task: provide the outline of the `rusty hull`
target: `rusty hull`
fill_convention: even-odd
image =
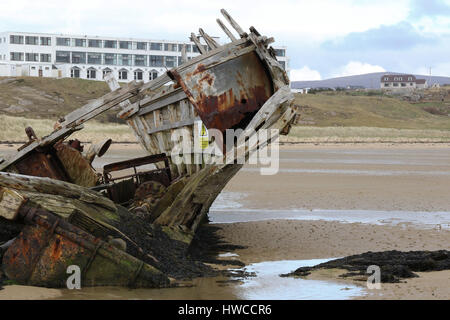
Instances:
[[[170,285],[170,280],[162,273],[153,267],[117,248],[44,210],[23,206],[20,210],[19,214],[21,218],[27,224],[5,253],[3,259],[3,269],[7,276],[20,284],[27,285],[51,287],[66,287],[67,268],[72,265],[78,266],[81,271],[81,280],[82,286],[102,286],[109,285],[139,287],[166,287]]]
[[[253,116],[269,98],[274,92],[272,82],[260,58],[253,51],[210,67],[200,62],[192,72],[180,74],[174,70],[170,71],[178,85],[182,87],[190,101],[194,106],[203,122],[208,129],[215,128],[224,133],[226,129],[245,128]]]

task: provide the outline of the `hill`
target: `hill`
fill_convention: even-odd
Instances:
[[[300,117],[299,124],[304,125],[324,127],[371,127],[405,129],[427,129],[450,130],[450,89],[441,88],[438,95],[440,99],[435,101],[428,100],[417,103],[410,103],[399,98],[385,95],[363,95],[357,92],[344,92],[334,91],[315,94],[296,94],[295,103],[300,106]],[[437,89],[430,90],[428,96],[432,96],[432,92],[437,91]]]
[[[341,87],[345,88],[349,86],[355,87],[359,87],[359,86],[370,89],[380,89],[380,81],[381,77],[385,74],[399,74],[394,72],[380,72],[378,73],[371,73],[367,74],[350,76],[333,78],[329,79],[313,81],[291,81],[291,88],[295,89],[308,88],[336,88]],[[446,84],[450,84],[450,77],[430,76],[418,75],[414,75],[420,79],[426,79],[429,85],[436,83],[440,84],[442,86]]]
[[[100,97],[109,92],[109,88],[105,82],[66,78],[60,79],[31,77],[11,78],[0,77],[0,114],[37,119],[51,119],[55,120],[62,116],[67,114],[92,100]],[[98,121],[117,121],[114,111],[98,117]]]

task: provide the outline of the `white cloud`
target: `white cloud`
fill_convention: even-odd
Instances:
[[[73,33],[107,35],[115,34],[134,37],[141,37],[150,34],[160,34],[162,39],[170,34],[177,37],[181,35],[185,38],[193,31],[197,31],[200,26],[213,35],[223,35],[215,20],[220,16],[220,10],[223,6],[245,30],[253,26],[266,35],[284,41],[295,39],[299,41],[319,41],[352,32],[360,32],[386,24],[394,24],[406,18],[408,14],[408,0],[390,1],[392,0],[366,1],[342,0],[338,1],[332,0],[313,1],[305,0],[278,0],[274,6],[272,0],[245,1],[231,0],[224,2],[220,0],[178,0],[173,2],[150,0],[134,0],[132,6],[128,1],[108,0],[74,0],[56,1],[14,0],[0,10],[0,30],[4,26],[20,31],[68,32]],[[35,24],[34,30],[21,30],[21,25],[29,28]]]
[[[378,72],[385,72],[386,70],[382,67],[378,65],[372,65],[368,63],[365,63],[357,61],[350,61],[350,62],[343,66],[337,69],[332,73],[332,77],[340,77],[356,75]]]
[[[303,68],[299,69],[291,69],[290,72],[290,80],[293,81],[306,81],[317,80],[321,80],[321,76],[319,72],[315,70],[310,69],[308,66],[304,66]]]

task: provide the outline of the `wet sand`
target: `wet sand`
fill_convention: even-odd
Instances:
[[[425,144],[394,145],[384,144],[340,144],[336,145],[291,145],[281,147],[280,173],[270,176],[261,176],[255,166],[246,166],[230,181],[221,197],[213,206],[211,216],[219,214],[225,217],[227,212],[238,212],[237,222],[216,224],[222,228],[220,232],[225,241],[248,248],[236,250],[239,259],[247,264],[290,260],[327,259],[370,251],[395,250],[434,250],[450,248],[450,231],[444,224],[450,220],[450,144],[429,145]],[[359,286],[365,292],[358,297],[368,299],[450,299],[450,271],[420,273],[420,278],[408,279],[405,283],[393,284],[383,284],[381,291],[367,290],[363,282],[339,279],[338,274],[314,275],[320,280]],[[151,294],[147,291],[135,291],[126,296],[122,293],[115,296],[133,298],[186,298],[190,297],[223,299],[252,297],[239,295],[236,290],[245,290],[241,287],[220,286],[209,279],[197,282],[197,289],[173,289],[186,291],[158,291]],[[137,145],[113,145],[110,155],[98,160],[98,166],[110,160],[118,161],[143,154]],[[331,219],[320,218],[309,219],[305,212],[303,219],[282,219],[281,210],[334,210]],[[366,221],[357,214],[350,220],[341,213],[356,211],[375,216],[379,210],[388,215],[393,211],[405,218],[400,225],[378,218]],[[112,298],[117,289],[100,291],[90,290],[78,294],[79,298]],[[425,223],[411,219],[411,213],[435,215]],[[0,292],[0,299],[13,296],[9,286]],[[62,298],[74,298],[75,293],[61,291]],[[270,210],[270,220],[261,221],[266,210]],[[297,267],[292,265],[292,271]]]
[[[280,173],[272,176],[262,176],[253,168],[248,166],[229,182],[224,191],[240,196],[236,202],[241,206],[230,205],[229,211],[237,214],[234,218],[244,222],[220,224],[221,234],[228,242],[248,247],[236,251],[245,263],[286,259],[312,259],[338,257],[370,251],[397,250],[427,250],[450,249],[450,233],[448,226],[450,215],[450,148],[446,145],[379,145],[292,146],[281,149]],[[450,270],[440,272],[420,273],[420,278],[409,279],[402,284],[383,284],[382,290],[366,290],[365,299],[450,299]],[[401,217],[404,211],[404,222],[396,225],[382,219],[376,219],[377,223],[348,223],[348,216],[339,217],[339,212],[350,212],[362,209],[368,215],[376,215],[381,209],[389,218],[389,212],[396,211],[395,217]],[[295,211],[304,208],[304,215],[314,215],[307,210],[323,209],[335,212],[328,216],[312,220],[276,219],[277,210],[283,215],[282,209]],[[427,226],[409,217],[419,211],[422,216],[439,212]],[[341,281],[336,274],[329,274],[315,279]],[[271,220],[253,221],[258,212],[270,216]],[[218,211],[226,218],[226,203],[222,203]],[[363,222],[370,219],[356,215],[351,220]],[[354,284],[366,286],[357,281],[349,281]]]

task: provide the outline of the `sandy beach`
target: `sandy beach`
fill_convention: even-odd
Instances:
[[[246,247],[233,252],[243,263],[250,264],[270,261],[328,259],[371,251],[396,250],[398,251],[450,249],[450,146],[446,144],[410,144],[406,145],[386,144],[355,144],[323,145],[304,144],[282,146],[280,152],[280,170],[276,175],[262,176],[256,166],[246,166],[232,179],[211,209],[210,220],[222,229],[218,232],[226,242]],[[383,284],[381,290],[368,290],[361,281],[340,279],[338,269],[333,272],[314,272],[309,278],[354,285],[364,288],[364,294],[353,298],[366,299],[450,299],[450,271],[430,272],[419,273],[419,278],[407,279],[403,283]],[[98,167],[109,161],[118,161],[143,154],[137,145],[118,145],[113,145],[109,155],[97,162]],[[0,298],[27,298],[22,291],[12,286],[0,291]],[[222,293],[221,298],[235,297],[227,288]],[[28,298],[41,298],[46,296],[34,292]],[[49,291],[48,298],[55,298],[55,291]],[[11,147],[3,146],[0,151],[10,151]],[[231,224],[222,222],[233,216]],[[172,296],[170,292],[159,297],[163,298]],[[200,286],[200,290],[207,290]]]

